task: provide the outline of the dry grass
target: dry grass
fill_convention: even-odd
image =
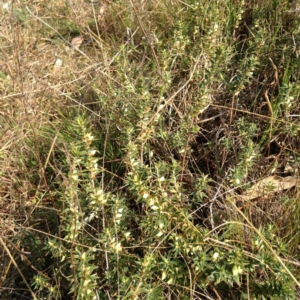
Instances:
[[[46,280],[58,288],[57,299],[68,299],[69,283],[73,284],[73,300],[81,277],[76,278],[75,258],[70,255],[70,266],[60,268],[59,257],[51,266],[48,239],[56,236],[58,243],[71,245],[68,251],[98,247],[100,264],[95,264],[99,277],[97,283],[103,299],[129,297],[136,299],[156,299],[156,291],[168,299],[189,295],[190,299],[205,299],[233,297],[234,289],[251,298],[249,280],[267,282],[269,268],[248,271],[241,284],[235,276],[231,284],[232,292],[221,286],[228,278],[215,279],[211,269],[198,276],[192,247],[199,242],[205,255],[233,253],[237,247],[242,248],[244,256],[258,261],[260,266],[265,266],[259,251],[267,251],[274,260],[268,263],[274,275],[281,265],[280,278],[287,277],[297,291],[299,286],[299,235],[296,224],[299,211],[298,186],[285,190],[278,190],[247,202],[242,196],[253,184],[270,175],[299,177],[299,102],[298,62],[297,33],[298,16],[288,9],[288,1],[278,1],[278,14],[268,1],[244,3],[239,7],[229,1],[214,14],[207,1],[200,10],[194,2],[168,1],[115,1],[92,5],[87,1],[28,1],[0,2],[0,150],[1,167],[0,178],[0,217],[1,247],[0,290],[6,298],[13,291],[12,299],[23,299],[31,291],[30,297],[40,299],[39,289],[34,289],[33,276],[37,274]],[[82,240],[66,241],[64,223],[67,218],[68,201],[64,197],[75,186],[70,176],[76,168],[82,171],[78,192],[80,213],[87,214],[83,220],[90,225],[82,229]],[[85,140],[89,131],[97,137],[94,146],[98,152],[100,171],[88,180],[83,179],[90,167],[76,165],[76,157],[91,159],[78,145],[79,130],[74,124],[74,118],[82,115],[89,121],[81,127]],[[81,202],[80,195],[90,195],[89,180],[107,193],[111,210],[103,204],[96,213],[98,221],[86,221],[91,215],[88,203]],[[196,24],[192,35],[184,15],[193,4],[207,18],[191,20]],[[117,220],[111,225],[117,205],[134,216],[121,229]],[[124,288],[129,267],[136,259],[143,269],[136,269],[140,278]],[[161,270],[167,269],[168,246],[179,258],[164,279]],[[254,26],[263,10],[270,12],[260,29]],[[188,280],[170,276],[182,267],[189,276]],[[117,285],[116,291],[103,278],[110,272]],[[154,279],[158,281],[144,292],[140,291],[142,285]],[[171,248],[182,239],[184,252]],[[115,235],[125,246],[120,251],[117,241],[107,238]],[[148,257],[157,267],[157,273],[148,268]],[[73,37],[82,37],[82,44],[75,48]],[[121,237],[127,230],[133,232],[131,237]],[[278,17],[278,29],[273,22],[274,16]],[[55,273],[56,267],[68,277]],[[220,262],[213,259],[207,264]],[[196,282],[201,277],[202,286]],[[40,252],[49,256],[39,257]],[[97,240],[96,247],[91,240]]]

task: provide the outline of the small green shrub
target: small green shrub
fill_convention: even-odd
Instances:
[[[4,211],[10,218],[6,225],[0,222],[9,248],[2,247],[5,270],[2,275],[4,286],[14,293],[25,290],[21,297],[45,299],[296,299],[299,295],[299,236],[297,224],[299,212],[297,185],[299,168],[299,126],[296,121],[299,116],[299,62],[297,46],[299,42],[299,17],[285,0],[240,2],[230,0],[216,1],[152,1],[113,1],[108,5],[73,5],[71,1],[40,3],[18,3],[11,12],[18,20],[14,33],[5,42],[14,53],[8,61],[0,79],[5,99],[13,99],[1,118],[0,131],[9,143],[3,145],[1,157],[3,166],[0,176],[9,186],[2,198],[0,212]],[[296,184],[288,189],[273,186],[260,197],[246,200],[245,192],[264,177],[275,176],[295,179]],[[79,49],[70,48],[70,38],[80,33],[84,41]],[[12,206],[8,199],[21,199]],[[61,67],[56,65],[57,58],[62,61]],[[30,35],[38,37],[32,43]],[[18,220],[16,210],[23,215]]]

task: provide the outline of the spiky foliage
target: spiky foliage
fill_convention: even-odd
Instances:
[[[297,225],[299,213],[299,194],[294,184],[292,188],[264,186],[262,195],[254,198],[244,196],[255,183],[271,175],[292,178],[298,185],[299,159],[299,73],[299,16],[297,6],[285,0],[269,1],[187,1],[167,0],[135,1],[131,0],[94,3],[55,0],[45,3],[26,1],[1,4],[1,49],[4,56],[1,62],[0,83],[2,94],[0,121],[2,138],[1,201],[1,251],[3,266],[1,277],[2,294],[7,298],[65,299],[296,299],[299,295],[299,231]],[[72,43],[72,39],[79,35],[82,45]]]

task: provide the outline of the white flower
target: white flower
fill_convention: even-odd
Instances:
[[[95,150],[90,150],[88,154],[90,155],[88,156],[94,156],[95,155],[97,151]]]

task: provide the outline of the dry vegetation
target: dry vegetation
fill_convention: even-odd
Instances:
[[[109,1],[60,0],[46,1],[20,0],[16,1],[2,0],[0,4],[0,130],[1,134],[0,211],[0,299],[299,299],[299,217],[300,111],[299,98],[300,84],[299,73],[300,13],[297,1],[278,0],[222,1],[137,0]]]

